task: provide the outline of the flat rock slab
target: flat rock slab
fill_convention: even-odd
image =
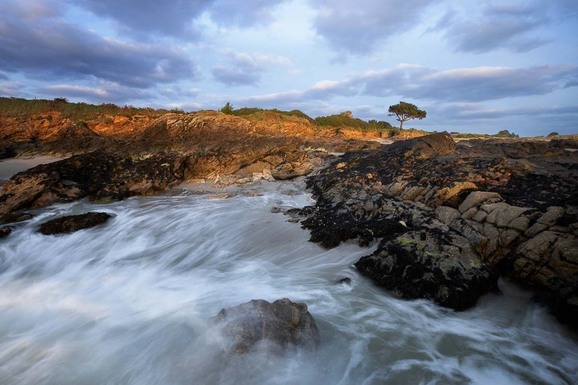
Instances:
[[[45,235],[49,235],[69,233],[97,226],[106,222],[113,216],[103,212],[90,212],[84,214],[60,217],[41,224],[39,232]]]
[[[319,333],[315,321],[308,311],[306,303],[295,303],[285,298],[270,303],[264,300],[252,300],[238,306],[221,310],[215,318],[216,324],[222,327],[223,334],[225,338],[225,350],[230,353],[237,354],[244,354],[260,347],[274,353],[282,353],[299,349],[314,351],[319,346]]]

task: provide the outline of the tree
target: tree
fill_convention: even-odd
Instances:
[[[400,129],[401,131],[404,122],[411,119],[418,119],[420,120],[426,117],[426,111],[418,109],[414,104],[403,102],[401,100],[399,104],[389,106],[388,112],[389,112],[388,116],[396,116],[396,120],[400,122]]]
[[[234,109],[230,102],[228,102],[221,108],[220,112],[227,114],[233,114],[233,111]]]

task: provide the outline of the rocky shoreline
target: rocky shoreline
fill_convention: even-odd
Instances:
[[[302,210],[303,226],[312,232],[311,240],[330,248],[351,238],[364,245],[375,239],[380,242],[377,251],[359,260],[356,265],[359,271],[379,284],[405,298],[426,298],[446,307],[462,310],[472,307],[480,296],[495,289],[497,276],[505,276],[536,291],[539,298],[548,304],[561,321],[576,329],[578,312],[578,157],[574,151],[566,151],[578,146],[575,141],[527,142],[472,142],[456,144],[448,134],[436,134],[397,143],[379,149],[347,153],[316,175],[308,178],[307,185],[316,200],[316,205]]]
[[[362,245],[378,242],[377,250],[356,262],[356,268],[379,285],[404,298],[425,298],[452,309],[463,310],[473,307],[482,295],[497,290],[497,277],[505,276],[534,290],[560,320],[574,328],[578,328],[578,158],[577,140],[525,141],[474,140],[456,143],[449,134],[435,134],[382,146],[378,143],[264,133],[248,123],[236,124],[233,118],[217,113],[201,116],[193,115],[165,116],[142,131],[130,151],[118,146],[96,149],[19,173],[3,184],[0,199],[1,236],[8,237],[15,221],[27,219],[26,210],[86,198],[100,203],[132,196],[158,194],[187,181],[211,181],[225,185],[246,183],[257,180],[284,180],[307,175],[306,184],[316,201],[316,205],[298,210],[302,226],[311,232],[311,240],[325,247],[334,247],[345,241],[354,241]],[[332,152],[344,152],[337,158]]]

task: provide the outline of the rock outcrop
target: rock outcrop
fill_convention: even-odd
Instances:
[[[312,240],[330,247],[348,239],[355,239],[364,244],[376,238],[382,239],[376,253],[357,262],[358,269],[389,289],[409,298],[429,298],[444,306],[460,309],[473,305],[479,296],[493,288],[497,274],[506,275],[539,291],[563,320],[576,324],[578,276],[578,154],[565,148],[577,148],[578,144],[570,141],[470,141],[456,144],[448,134],[437,134],[388,145],[376,150],[368,150],[348,153],[318,174],[309,178],[307,184],[317,201],[315,206],[303,210],[303,226],[311,230]]]
[[[215,318],[216,325],[221,328],[225,339],[225,351],[236,354],[242,354],[250,352],[256,349],[264,349],[273,353],[282,353],[294,351],[298,349],[309,351],[315,350],[319,344],[319,333],[315,321],[309,312],[306,304],[293,302],[286,298],[270,303],[264,300],[252,300],[238,306],[221,310]]]
[[[464,310],[473,306],[480,296],[496,288],[496,277],[488,267],[481,262],[478,256],[474,253],[465,237],[456,232],[434,229],[414,230],[383,241],[376,252],[359,260],[355,265],[357,269],[380,285],[408,299],[431,299],[442,306],[460,310]]]
[[[80,230],[94,227],[105,223],[112,217],[110,214],[102,212],[90,212],[82,214],[59,217],[45,222],[40,225],[39,232],[45,235],[63,234],[75,232]]]
[[[137,195],[146,195],[161,191],[182,181],[185,174],[185,162],[181,155],[173,153],[159,153],[134,157],[124,157],[118,154],[104,151],[98,151],[90,153],[78,155],[52,163],[41,165],[15,175],[2,186],[2,195],[0,195],[0,222],[12,217],[11,213],[17,210],[41,207],[56,203],[68,202],[87,197],[93,200],[102,201],[118,200]]]

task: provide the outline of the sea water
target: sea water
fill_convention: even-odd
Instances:
[[[531,295],[507,282],[500,283],[503,294],[488,294],[471,310],[459,312],[441,308],[428,301],[399,299],[358,274],[351,264],[373,250],[346,243],[329,251],[308,241],[309,233],[274,208],[302,207],[314,203],[298,183],[264,183],[255,189],[226,199],[209,194],[184,194],[177,196],[138,197],[102,206],[85,201],[58,205],[33,212],[33,219],[15,226],[11,235],[0,241],[0,385],[110,385],[273,384],[488,384],[492,385],[545,384],[578,384],[578,343],[544,308],[531,300]],[[256,299],[272,301],[283,298],[306,303],[318,326],[322,342],[315,353],[297,352],[284,356],[272,356],[260,351],[239,356],[222,355],[222,337],[211,328],[211,320],[221,309]],[[37,232],[39,224],[54,217],[89,211],[104,211],[114,216],[107,224],[65,235],[45,236]]]

